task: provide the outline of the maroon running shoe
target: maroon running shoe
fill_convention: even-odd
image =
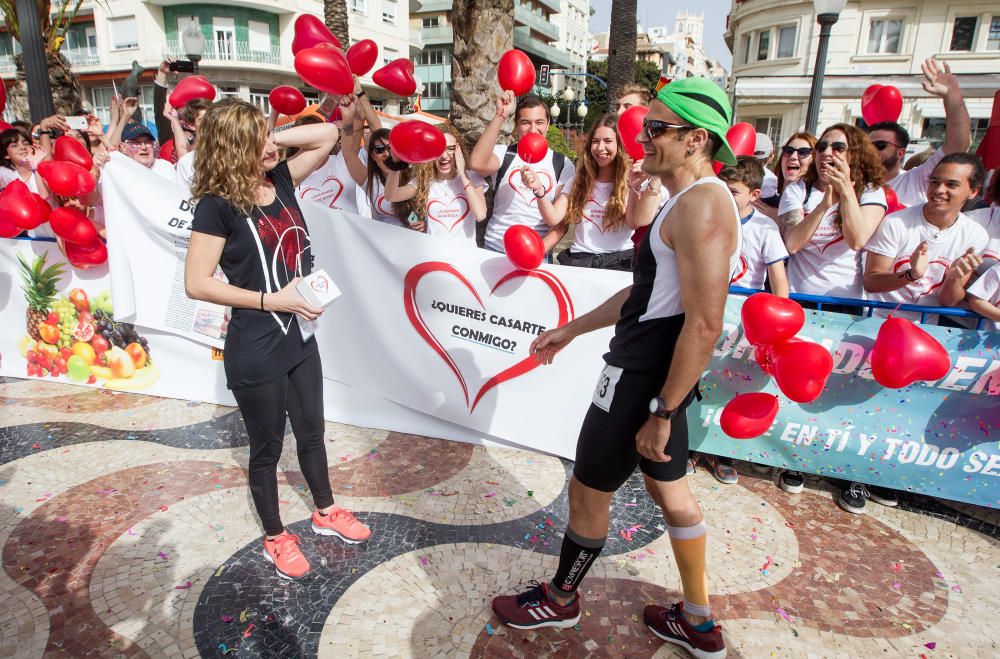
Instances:
[[[699,659],[723,659],[727,653],[720,626],[716,625],[710,632],[700,632],[694,629],[682,615],[682,603],[676,603],[670,608],[653,605],[646,606],[644,610],[644,620],[651,632],[663,640],[686,649],[690,654]]]
[[[500,596],[493,599],[492,604],[493,611],[506,625],[518,629],[530,629],[546,627],[561,628],[571,628],[580,621],[580,598],[578,594],[570,604],[561,606],[548,596],[548,584],[532,582],[533,586],[530,590],[516,595]]]

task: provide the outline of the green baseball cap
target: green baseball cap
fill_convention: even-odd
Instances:
[[[691,125],[705,129],[720,138],[722,144],[714,156],[716,160],[729,165],[737,165],[737,160],[726,138],[732,119],[732,110],[726,94],[717,84],[706,78],[700,77],[692,77],[669,81],[662,79],[656,90],[656,99],[660,101],[676,114]]]

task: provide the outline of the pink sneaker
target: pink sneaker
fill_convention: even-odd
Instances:
[[[272,540],[265,537],[264,544],[264,556],[274,564],[278,575],[284,578],[294,580],[302,577],[309,573],[311,567],[299,548],[300,538],[287,530]]]
[[[370,529],[359,521],[349,510],[334,505],[326,516],[320,515],[319,511],[314,511],[312,519],[312,530],[316,533],[322,535],[333,535],[350,544],[360,543],[368,539],[371,534]]]

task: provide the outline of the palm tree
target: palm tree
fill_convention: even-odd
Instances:
[[[504,52],[513,47],[513,0],[454,0],[450,20],[453,30],[452,82],[451,95],[451,122],[472,141],[477,140],[494,115],[496,99],[500,91],[496,74],[499,61]]]
[[[349,17],[346,0],[324,0],[324,21],[326,25],[337,38],[345,50],[350,47],[351,43],[349,37]]]
[[[610,90],[608,107],[609,111],[614,111],[614,91],[623,85],[634,82],[637,33],[637,0],[612,0],[609,41],[608,68],[608,85]]]
[[[43,38],[55,111],[61,114],[71,114],[82,109],[82,90],[69,62],[60,52],[68,28],[81,7],[83,0],[61,0],[54,15],[51,0],[37,0],[37,10]],[[16,85],[8,92],[9,105],[16,117],[25,119],[29,118],[23,54],[14,57],[16,68]],[[21,33],[15,0],[0,0],[0,11],[13,38],[21,42]]]

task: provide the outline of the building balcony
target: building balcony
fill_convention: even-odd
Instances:
[[[565,52],[549,45],[531,36],[529,28],[525,27],[514,28],[514,47],[527,53],[536,63],[547,64],[555,68],[570,68],[572,64],[570,56]]]
[[[73,67],[95,66],[100,64],[100,56],[96,51],[86,48],[63,48],[61,51],[62,54]]]
[[[552,42],[559,40],[559,32],[558,27],[552,24],[545,18],[533,12],[523,5],[516,5],[514,12],[514,21],[515,27],[525,26],[528,27],[542,39]]]
[[[450,108],[450,98],[433,98],[421,97],[420,103],[422,111],[434,113],[443,113],[446,115]]]
[[[445,12],[451,11],[453,7],[453,3],[452,0],[421,0],[419,11],[410,13],[423,14]]]
[[[419,29],[411,29],[409,36],[411,51],[422,51],[425,45],[422,31]]]
[[[240,8],[246,8],[262,10],[272,14],[280,15],[283,14],[292,14],[296,12],[295,3],[280,3],[273,0],[212,0],[207,4]],[[143,0],[146,4],[162,6],[195,6],[199,7],[203,4],[189,2],[188,0]]]
[[[215,64],[228,62],[278,65],[282,64],[281,52],[279,47],[273,46],[266,50],[251,50],[248,42],[207,41],[205,51],[200,62]],[[168,41],[166,50],[168,55],[179,58],[187,58],[183,46],[176,41]]]
[[[552,13],[559,13],[561,10],[561,6],[560,0],[536,0],[536,2],[546,8],[550,9]]]
[[[0,55],[0,73],[12,73],[16,71],[16,67],[13,59],[14,55],[5,53]]]
[[[441,26],[430,28],[422,28],[421,32],[423,39],[424,45],[449,44],[453,44],[453,28],[449,25],[441,25]]]

